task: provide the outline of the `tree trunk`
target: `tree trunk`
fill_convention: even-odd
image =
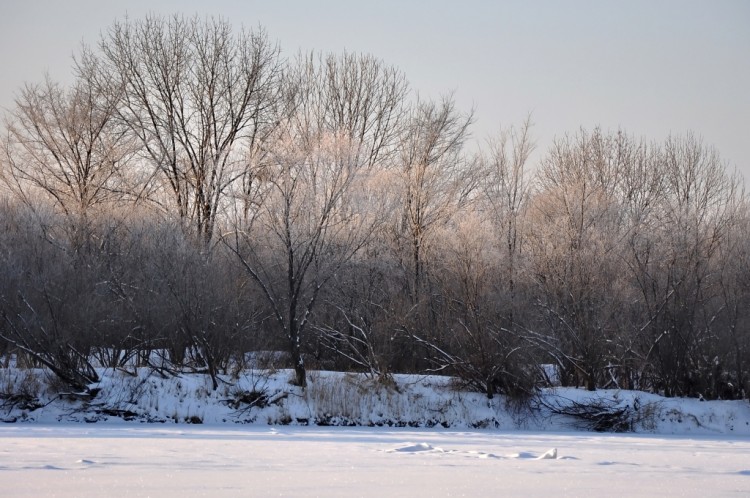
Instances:
[[[294,367],[295,375],[295,385],[305,388],[307,386],[306,379],[306,371],[300,345],[299,337],[297,334],[297,337],[291,340],[290,350]]]

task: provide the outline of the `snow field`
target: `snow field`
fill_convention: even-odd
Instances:
[[[0,482],[4,496],[19,497],[46,496],[148,496],[171,497],[210,496],[555,496],[746,496],[750,491],[750,440],[724,437],[693,437],[556,433],[426,429],[159,425],[121,424],[99,425],[64,424],[46,425],[17,424],[0,426]]]

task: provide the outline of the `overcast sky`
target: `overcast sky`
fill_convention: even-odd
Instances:
[[[750,0],[493,1],[422,1],[394,0],[361,2],[353,0],[305,1],[238,0],[188,1],[183,0],[110,2],[102,0],[0,0],[0,108],[12,107],[14,93],[25,82],[39,81],[47,70],[55,80],[69,81],[72,55],[82,43],[95,44],[103,31],[117,18],[173,13],[218,15],[239,26],[263,26],[289,58],[301,50],[368,52],[403,70],[415,91],[432,98],[453,90],[459,106],[476,111],[475,138],[482,140],[501,127],[519,123],[531,112],[538,148],[544,152],[554,137],[599,125],[606,130],[622,129],[634,135],[662,141],[669,133],[695,132],[720,151],[723,158],[750,180]]]

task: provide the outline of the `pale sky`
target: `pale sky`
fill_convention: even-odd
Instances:
[[[598,125],[611,132],[621,128],[631,134],[661,141],[670,133],[694,132],[719,150],[723,159],[750,179],[750,0],[493,1],[395,0],[358,2],[354,0],[303,1],[239,0],[188,1],[182,0],[137,0],[110,2],[103,0],[0,0],[0,108],[11,107],[14,94],[25,81],[40,81],[45,71],[63,82],[70,78],[71,57],[81,43],[96,44],[100,32],[127,13],[133,19],[151,13],[209,14],[222,17],[239,27],[263,26],[271,39],[278,41],[285,56],[292,57],[300,50],[368,52],[399,68],[421,95],[434,98],[453,90],[459,107],[476,110],[473,136],[481,141],[501,127],[519,123],[531,112],[538,149],[544,152],[555,137]]]

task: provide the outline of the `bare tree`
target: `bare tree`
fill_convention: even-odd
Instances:
[[[597,130],[590,134],[583,131],[574,139],[569,137],[554,144],[538,174],[538,189],[533,200],[532,222],[529,233],[532,266],[539,291],[539,301],[552,336],[539,341],[558,363],[567,382],[583,382],[588,389],[593,390],[612,354],[608,347],[620,324],[618,316],[623,274],[620,268],[623,233],[622,215],[616,194],[620,180],[619,176],[626,156],[622,152],[630,143],[625,135],[606,136]]]
[[[117,103],[120,96],[118,88],[112,87],[104,91],[89,78],[89,74],[79,71],[79,76],[71,89],[67,90],[47,77],[43,83],[35,85],[27,84],[21,91],[6,125],[7,135],[3,143],[3,151],[7,168],[5,179],[14,191],[28,202],[33,202],[34,192],[41,192],[68,215],[83,215],[92,207],[123,197],[121,170],[134,153],[134,145],[115,121]]]
[[[433,278],[438,282],[443,311],[441,325],[450,332],[431,338],[423,332],[414,332],[412,337],[428,351],[428,363],[431,368],[454,373],[469,385],[486,393],[490,399],[499,392],[521,399],[529,395],[536,380],[530,359],[531,345],[524,342],[515,299],[521,267],[522,224],[529,193],[529,181],[525,173],[526,164],[532,148],[528,119],[519,131],[512,129],[502,133],[497,140],[490,142],[490,153],[480,158],[479,196],[472,208],[452,215],[450,222],[435,228],[441,245],[432,258],[439,269]]]
[[[121,78],[124,93],[119,105],[120,117],[142,144],[145,158],[172,197],[172,204],[179,218],[206,244],[210,242],[229,187],[242,175],[244,158],[240,148],[254,140],[259,130],[269,117],[266,112],[272,106],[278,90],[279,61],[277,48],[270,43],[264,32],[234,32],[226,21],[176,17],[166,19],[155,17],[115,23],[103,37],[100,44],[104,64],[111,73]]]
[[[358,146],[364,168],[387,164],[395,152],[406,108],[405,99],[408,89],[405,76],[395,68],[370,55],[345,53],[339,54],[301,54],[286,72],[287,90],[295,94],[295,110],[293,118],[298,120],[299,129],[341,134],[345,133],[351,141]]]
[[[440,325],[450,332],[430,338],[425,332],[416,332],[412,334],[417,343],[422,345],[428,354],[427,360],[430,368],[458,376],[466,384],[485,393],[491,400],[497,392],[508,395],[509,399],[524,400],[532,394],[537,379],[535,362],[531,360],[532,347],[519,332],[518,327],[510,327],[507,322],[505,303],[505,289],[496,282],[502,278],[503,258],[497,248],[493,225],[489,223],[477,212],[467,212],[441,233],[442,249],[434,264],[440,267],[434,279],[438,282],[444,308]]]
[[[401,140],[399,165],[403,184],[401,195],[403,204],[400,233],[408,247],[412,276],[410,284],[412,297],[416,301],[423,275],[426,244],[432,230],[448,220],[467,202],[476,186],[476,174],[467,164],[462,154],[463,146],[468,134],[468,129],[472,121],[472,114],[464,115],[457,111],[452,97],[444,97],[441,102],[418,102],[412,111],[409,123]]]
[[[238,256],[249,277],[260,287],[279,327],[285,335],[293,362],[298,386],[306,386],[306,371],[303,356],[303,337],[308,327],[321,290],[366,242],[373,231],[373,212],[361,196],[355,204],[352,192],[364,178],[360,176],[364,160],[360,154],[358,144],[344,134],[333,134],[299,137],[294,126],[280,126],[270,148],[268,194],[251,225],[235,231],[233,243],[227,235],[223,240]]]
[[[738,209],[734,225],[730,230],[727,238],[720,248],[719,261],[719,271],[720,305],[725,311],[716,339],[718,352],[711,378],[713,395],[722,398],[745,398],[750,392],[750,333],[748,333],[750,322],[750,242],[750,214],[747,200],[743,195],[742,204]]]
[[[531,122],[529,116],[517,131],[513,128],[501,132],[498,138],[490,142],[488,156],[483,159],[483,176],[481,186],[490,222],[495,228],[503,262],[502,281],[507,290],[507,327],[513,326],[517,304],[517,283],[519,276],[524,216],[530,193],[530,181],[527,171],[529,158],[534,148],[530,134]]]
[[[717,357],[715,351],[709,351],[706,346],[715,344],[718,320],[723,313],[720,304],[720,255],[737,223],[738,212],[744,195],[739,178],[729,173],[714,149],[706,146],[694,135],[671,137],[663,144],[656,166],[661,176],[662,187],[650,220],[651,232],[642,235],[637,244],[631,245],[631,262],[636,271],[639,292],[648,317],[643,329],[644,372],[652,385],[670,395],[698,395],[707,389],[704,382],[712,368],[711,358]]]

